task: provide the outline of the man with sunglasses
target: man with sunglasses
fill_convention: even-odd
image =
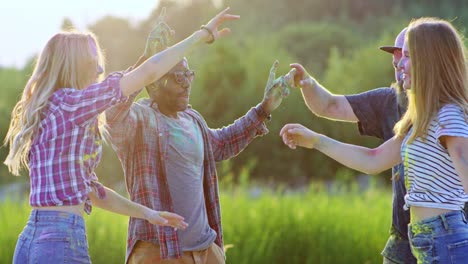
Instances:
[[[210,129],[201,115],[190,107],[189,102],[191,87],[195,74],[189,67],[187,59],[184,59],[157,82],[146,87],[149,97],[133,103],[136,95],[131,96],[127,102],[118,105],[106,112],[108,130],[112,144],[124,168],[127,187],[131,200],[149,207],[179,213],[189,225],[185,230],[177,230],[153,225],[135,218],[130,218],[127,246],[127,263],[159,263],[167,259],[172,259],[170,263],[225,263],[216,168],[215,162],[228,159],[237,155],[256,137],[264,135],[268,132],[264,121],[270,118],[270,113],[279,106],[288,89],[284,76],[275,80],[276,62],[271,69],[263,100],[231,125],[218,129]],[[159,45],[168,41],[158,40]],[[171,34],[159,34],[164,37]]]

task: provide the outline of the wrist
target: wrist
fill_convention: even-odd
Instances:
[[[206,26],[204,25],[203,25],[199,28],[202,30],[206,31],[209,35],[209,36],[208,40],[204,41],[206,42],[204,43],[211,44],[214,42],[216,38],[212,30]]]
[[[193,35],[195,39],[197,44],[206,43],[210,40],[211,37],[209,32],[207,30],[203,29],[199,29],[193,33]]]
[[[264,119],[271,120],[271,112],[266,105],[265,101],[262,101],[256,108],[258,113],[260,117]]]
[[[147,220],[151,218],[151,214],[152,210],[149,208],[145,206],[142,206],[142,217],[141,215],[142,219],[143,219]]]
[[[314,148],[320,151],[324,150],[322,149],[323,145],[322,143],[323,141],[326,137],[322,134],[317,134],[317,135],[314,139],[313,137],[312,143],[312,147],[309,148]]]

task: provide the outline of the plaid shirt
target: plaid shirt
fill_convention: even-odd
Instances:
[[[119,82],[122,75],[117,72],[108,76],[103,82],[94,84],[84,89],[63,88],[54,92],[49,99],[48,104],[43,113],[38,131],[33,139],[29,154],[30,180],[31,189],[30,196],[30,206],[56,206],[77,205],[85,202],[85,212],[89,214],[91,210],[91,205],[88,195],[91,190],[95,191],[99,198],[105,198],[104,188],[99,182],[94,171],[100,160],[102,150],[100,134],[98,128],[98,115],[111,106],[126,99],[121,92]]]
[[[130,195],[131,200],[156,210],[173,212],[172,198],[169,190],[166,172],[166,163],[171,162],[167,158],[167,151],[169,135],[167,126],[156,104],[147,99],[132,104],[130,98],[126,103],[118,105],[106,111],[108,129],[113,147],[117,153],[125,172],[127,189]],[[258,106],[253,108],[243,117],[235,121],[232,125],[218,129],[210,129],[201,115],[189,107],[185,112],[194,118],[202,130],[204,149],[203,187],[209,225],[217,232],[216,244],[223,249],[223,244],[220,207],[218,193],[218,182],[215,162],[228,159],[238,154],[257,136],[265,135],[268,131],[263,121],[266,117]],[[153,225],[144,220],[131,217],[129,222],[126,261],[130,255],[134,246],[138,240],[151,242],[160,246],[162,259],[180,258],[182,253],[177,233],[173,228]]]

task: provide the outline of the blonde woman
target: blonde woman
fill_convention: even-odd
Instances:
[[[468,199],[468,89],[466,59],[464,52],[464,46],[460,36],[450,23],[439,19],[429,18],[423,18],[412,21],[409,25],[400,65],[403,69],[404,88],[408,88],[409,105],[408,110],[395,127],[395,136],[377,148],[372,149],[341,143],[314,132],[298,124],[286,124],[280,133],[285,144],[294,149],[298,146],[317,149],[348,167],[367,173],[372,174],[385,170],[403,161],[405,168],[405,176],[407,192],[405,199],[405,208],[410,210],[411,219],[408,232],[413,255],[417,258],[418,263],[468,263],[468,227],[463,208]]]
[[[132,202],[122,197],[99,183],[94,171],[101,157],[101,138],[98,126],[98,115],[110,107],[123,101],[146,85],[156,81],[181,60],[185,55],[204,42],[209,43],[230,32],[227,28],[218,31],[218,27],[225,21],[239,18],[229,14],[227,9],[217,15],[198,31],[194,32],[191,36],[163,52],[156,54],[128,73],[111,73],[103,81],[97,82],[98,76],[103,72],[101,51],[95,37],[89,33],[58,33],[49,40],[39,57],[31,78],[26,85],[21,98],[13,110],[11,124],[4,142],[10,145],[10,151],[5,163],[13,174],[18,175],[23,168],[29,169],[31,190],[29,202],[33,209],[27,224],[17,241],[13,263],[90,263],[83,216],[83,212],[90,213],[91,204],[116,213],[144,219],[155,225],[166,225],[183,229],[188,227],[181,216],[167,212],[158,212]]]

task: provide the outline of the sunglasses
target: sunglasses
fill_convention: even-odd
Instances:
[[[167,73],[166,76],[172,76],[176,83],[182,85],[187,85],[191,82],[192,82],[195,76],[195,71],[191,70],[186,70],[184,71],[176,71]]]

